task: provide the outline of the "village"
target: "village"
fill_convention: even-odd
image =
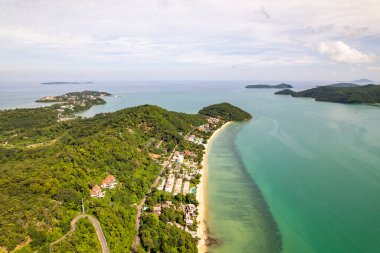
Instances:
[[[197,188],[200,181],[202,167],[196,151],[187,149],[182,151],[174,149],[169,155],[169,159],[163,161],[164,158],[159,155],[151,153],[149,154],[151,158],[160,163],[163,168],[162,172],[157,179],[158,184],[150,195],[147,201],[141,211],[152,213],[165,220],[168,224],[190,233],[194,239],[197,235],[197,215],[198,215],[196,195]],[[208,117],[207,123],[196,128],[191,132],[183,137],[186,141],[193,143],[198,149],[202,150],[203,146],[210,135],[216,129],[223,123],[220,119]],[[106,189],[111,190],[115,188],[118,183],[113,175],[109,175],[104,178],[100,184],[96,184],[90,191],[90,197],[97,198],[104,198],[106,193]],[[166,197],[157,203],[151,199],[155,194],[161,194]],[[163,141],[158,141],[154,148],[159,149]],[[158,140],[153,139],[145,146],[149,148],[153,142]],[[170,219],[164,218],[165,215],[170,216]]]
[[[143,210],[146,212],[151,212],[158,216],[160,216],[166,213],[175,212],[177,216],[183,218],[182,220],[170,221],[166,222],[169,224],[177,227],[189,233],[195,238],[197,235],[197,216],[198,214],[196,196],[197,187],[201,176],[200,172],[202,168],[200,162],[197,158],[196,150],[174,150],[169,160],[162,163],[165,169],[159,178],[159,182],[156,188],[156,194],[171,194],[173,200],[168,200],[158,203],[153,206],[146,205]],[[205,144],[205,142],[215,129],[222,123],[219,118],[212,118],[210,117],[207,124],[202,125],[198,127],[193,131],[184,137],[185,140],[193,143],[199,146]]]
[[[74,113],[88,109],[94,105],[105,104],[103,97],[107,96],[111,96],[111,94],[106,92],[90,91],[85,91],[81,92],[74,92],[68,93],[64,95],[58,96],[48,96],[40,98],[35,102],[46,103],[60,103],[55,105],[58,115],[57,121],[61,122],[75,119],[76,117]]]

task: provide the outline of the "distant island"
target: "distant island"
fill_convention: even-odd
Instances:
[[[373,83],[374,81],[367,79],[360,79],[356,80],[352,81],[352,82],[359,83]]]
[[[40,84],[45,85],[56,85],[71,84],[92,84],[92,82],[44,82]]]
[[[263,88],[276,89],[283,89],[292,88],[294,87],[288,84],[282,83],[281,84],[275,85],[257,84],[259,85],[248,85],[244,88],[261,88],[259,89]]]
[[[315,98],[316,101],[321,101],[343,103],[380,103],[380,85],[369,84],[369,85],[349,87],[323,86],[318,87],[298,92],[287,89],[274,93],[277,95],[290,95],[293,97],[308,97]]]

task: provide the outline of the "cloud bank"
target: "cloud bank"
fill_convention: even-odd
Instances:
[[[55,1],[45,0],[24,1],[2,0],[0,6],[0,78],[16,78],[30,72],[29,78],[45,78],[50,75],[66,77],[68,72],[73,76],[79,77],[91,73],[97,74],[99,78],[107,79],[111,76],[118,79],[129,79],[149,77],[153,79],[180,78],[209,79],[272,79],[275,72],[277,79],[296,78],[303,80],[319,78],[330,71],[352,80],[345,68],[346,64],[360,64],[357,69],[370,78],[380,79],[380,75],[368,68],[380,64],[375,56],[380,54],[380,16],[377,12],[380,8],[380,1],[364,0],[315,1],[277,0],[241,0],[237,1],[227,0],[110,0],[106,1],[68,0]]]

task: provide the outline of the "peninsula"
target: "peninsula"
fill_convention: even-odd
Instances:
[[[134,249],[139,252],[197,252],[198,236],[198,218],[201,208],[195,195],[203,190],[199,184],[202,177],[202,169],[201,164],[207,139],[226,122],[232,120],[245,120],[251,118],[249,114],[236,107],[226,103],[206,107],[197,114],[188,114],[169,111],[154,105],[144,105],[125,109],[111,113],[103,113],[90,118],[74,118],[69,121],[59,121],[57,110],[62,109],[60,103],[51,106],[29,109],[1,110],[0,130],[0,186],[2,190],[0,197],[2,204],[0,208],[0,250],[7,252],[22,248],[23,252],[46,251],[50,248],[54,252],[72,252],[79,248],[91,253],[91,249],[100,249],[100,244],[95,233],[94,224],[85,219],[80,220],[75,231],[72,226],[79,217],[91,217],[98,221],[104,236],[99,237],[111,252],[128,252]]]
[[[288,84],[282,83],[281,84],[275,85],[257,84],[259,85],[248,85],[244,88],[258,88],[262,89],[262,88],[266,89],[264,88],[275,89],[281,89],[292,88],[294,87]]]
[[[101,105],[106,103],[103,97],[109,96],[113,95],[107,92],[91,91],[84,91],[80,92],[71,92],[64,95],[58,96],[46,96],[36,100],[36,102],[43,103],[51,103],[60,102],[52,108],[54,108],[58,111],[58,121],[64,121],[73,119],[76,117],[75,114],[77,112],[86,110],[90,108],[95,105]]]
[[[322,86],[298,92],[287,89],[274,93],[277,95],[290,95],[293,97],[308,97],[313,98],[317,101],[333,102],[340,103],[380,103],[380,85],[368,84],[370,85],[358,86],[339,87],[335,86]]]
[[[334,83],[336,84],[325,85],[328,87],[343,88],[357,87],[360,85],[353,83]]]

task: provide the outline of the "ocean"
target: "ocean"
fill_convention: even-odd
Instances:
[[[234,81],[216,82],[201,81],[139,82],[104,82],[82,85],[41,85],[37,83],[0,83],[0,108],[35,107],[42,105],[32,102],[40,97],[87,89],[112,92],[115,96],[106,98],[107,104],[94,107],[80,115],[88,117],[101,112],[108,112],[142,104],[155,104],[170,110],[195,113],[204,106],[227,101],[253,114],[254,119],[248,122],[231,124],[217,137],[211,147],[207,191],[208,223],[211,235],[218,239],[219,244],[211,247],[209,252],[232,252],[339,253],[380,252],[380,131],[380,107],[368,105],[349,105],[321,102],[310,99],[273,95],[274,90],[243,89],[245,85],[253,82]],[[296,87],[320,85],[321,83],[299,82]]]

